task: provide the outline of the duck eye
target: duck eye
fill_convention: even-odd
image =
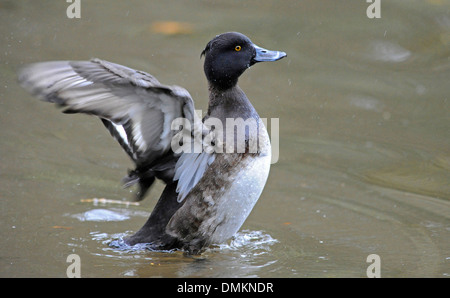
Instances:
[[[241,50],[241,46],[239,45],[238,44],[235,48],[235,51],[239,52]]]

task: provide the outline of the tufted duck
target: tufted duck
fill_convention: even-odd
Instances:
[[[248,68],[258,62],[275,61],[287,56],[284,52],[266,50],[253,44],[245,35],[234,31],[215,36],[206,46],[201,55],[205,57],[204,70],[208,82],[209,100],[207,115],[200,121],[196,115],[192,98],[186,90],[180,87],[163,85],[150,74],[98,59],[87,61],[56,61],[37,63],[26,66],[19,72],[19,81],[29,92],[43,100],[64,108],[64,113],[83,113],[97,116],[137,166],[123,180],[125,186],[138,185],[136,200],[142,200],[157,177],[166,183],[166,187],[146,223],[137,233],[125,239],[126,244],[148,243],[152,249],[182,249],[193,254],[198,254],[210,244],[224,242],[239,230],[261,194],[269,173],[271,150],[268,134],[257,113],[245,94],[237,84],[239,76]],[[213,150],[197,152],[175,152],[173,138],[184,129],[173,130],[170,123],[179,118],[185,119],[195,127],[194,132],[187,132],[187,136],[193,140],[198,137],[202,143],[209,134],[209,144],[215,146],[219,144],[234,148],[237,133],[232,140],[227,133],[227,119],[255,120],[256,130],[245,127],[244,140],[244,151],[225,150],[223,154]],[[223,126],[206,127],[205,123],[216,118]],[[251,151],[249,145],[253,142],[258,144],[256,151]],[[228,127],[228,131],[234,131],[235,127]],[[194,134],[200,131],[200,136]]]

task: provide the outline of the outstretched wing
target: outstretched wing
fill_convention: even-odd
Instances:
[[[57,61],[37,63],[26,66],[19,72],[19,81],[29,92],[45,101],[55,103],[64,108],[64,113],[85,113],[100,117],[107,128],[138,166],[142,167],[151,164],[170,150],[171,141],[175,132],[171,130],[171,124],[174,119],[180,117],[186,118],[193,123],[195,115],[193,102],[191,97],[185,89],[177,86],[169,86],[163,85],[155,78],[147,73],[102,60],[94,59],[90,61]]]
[[[181,202],[198,182],[215,158],[215,153],[183,153],[175,166],[173,159],[166,154],[171,154],[171,142],[176,131],[171,130],[171,125],[173,120],[180,117],[185,118],[192,124],[202,126],[192,128],[203,133],[202,123],[195,113],[192,98],[185,89],[177,86],[169,86],[163,85],[150,74],[106,61],[97,59],[89,61],[54,61],[31,64],[23,68],[19,74],[19,81],[28,91],[42,100],[56,104],[64,108],[64,113],[83,113],[98,116],[114,137],[133,160],[139,168],[147,170],[152,167],[156,171],[165,171],[167,166],[173,168],[173,180],[178,181],[178,201]],[[144,176],[130,176],[126,181],[126,185],[131,185],[139,181],[141,189],[138,195],[139,201],[154,180],[153,176],[148,177]]]

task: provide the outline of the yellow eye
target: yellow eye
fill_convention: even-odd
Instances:
[[[241,46],[237,45],[235,48],[235,51],[240,51],[241,50]]]

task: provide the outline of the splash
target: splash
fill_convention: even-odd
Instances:
[[[243,251],[252,252],[259,251],[260,253],[264,253],[264,251],[270,251],[270,246],[278,242],[279,241],[262,231],[256,231],[244,230],[235,234],[229,242],[221,244],[213,245],[207,250],[214,252],[217,251]],[[112,238],[104,236],[93,240],[102,240],[103,244],[107,244],[111,248],[123,251],[144,251],[173,252],[178,250],[155,250],[151,243],[140,243],[133,245],[128,245],[124,240],[125,234],[117,234],[114,240],[110,240]],[[106,237],[110,239],[106,241]]]
[[[130,245],[125,242],[123,236],[120,237],[120,238],[112,240],[107,243],[109,247],[120,251],[132,252],[153,251],[158,252],[171,253],[177,251],[176,249],[170,250],[166,250],[156,249],[154,244],[150,243],[138,243],[134,245]]]
[[[256,251],[254,250],[268,251],[270,250],[270,246],[279,242],[268,234],[262,231],[257,231],[243,230],[243,231],[236,233],[230,241],[226,243],[217,245],[215,249],[237,251],[235,250]]]

